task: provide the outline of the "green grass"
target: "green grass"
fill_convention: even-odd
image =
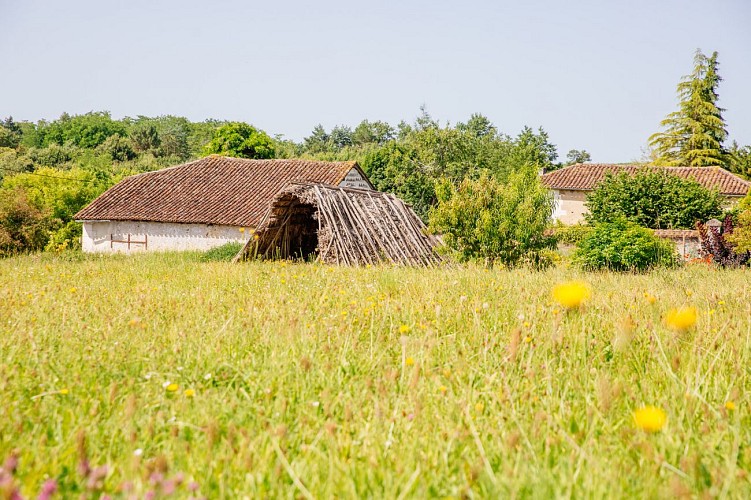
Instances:
[[[202,262],[198,254],[82,257],[29,256],[0,260],[0,460],[14,453],[20,458],[15,480],[30,497],[48,477],[56,480],[65,497],[87,494],[143,495],[153,487],[149,479],[185,477],[175,495],[185,498],[189,480],[208,498],[313,497],[586,497],[662,497],[682,494],[751,497],[751,432],[750,405],[751,327],[750,272],[717,270],[698,266],[643,275],[587,274],[562,267],[543,272],[492,270],[468,267],[434,270],[385,268],[353,269],[307,264]],[[589,283],[593,295],[584,309],[564,312],[551,301],[552,286],[576,278]],[[668,423],[659,433],[647,434],[633,427],[631,412],[648,403],[666,410]],[[700,313],[696,328],[686,333],[672,333],[661,322],[670,307],[695,306]],[[106,475],[97,482],[76,470],[85,458],[92,467],[107,465]],[[164,388],[167,381],[180,387],[173,393]],[[650,304],[644,292],[658,298]]]

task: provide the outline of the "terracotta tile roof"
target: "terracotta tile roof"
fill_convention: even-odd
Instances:
[[[304,181],[334,185],[338,185],[354,167],[366,177],[356,162],[329,162],[298,160],[252,160],[215,156],[210,156],[196,161],[161,170],[128,177],[101,195],[73,217],[77,220],[122,220],[216,224],[254,227],[266,211],[270,202],[277,193],[291,181]]]
[[[689,178],[695,180],[709,189],[716,189],[724,196],[745,196],[751,187],[751,183],[719,167],[662,167],[631,165],[601,164],[577,164],[544,174],[542,178],[543,183],[552,189],[591,191],[605,178],[606,173],[610,172],[614,174],[621,172],[626,172],[632,175],[641,169],[660,169],[683,178]]]

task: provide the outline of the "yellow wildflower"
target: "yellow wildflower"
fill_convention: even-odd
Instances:
[[[405,363],[407,366],[411,366],[414,365],[415,361],[413,357],[407,357],[405,361]]]
[[[72,287],[69,289],[70,293],[76,293],[77,289],[76,287]]]
[[[406,334],[410,332],[412,328],[409,326],[405,324],[401,324],[399,328],[399,333],[404,334]]]
[[[191,398],[195,396],[195,391],[192,389],[187,389],[184,391],[184,395],[189,398]]]
[[[734,411],[736,408],[736,406],[734,402],[730,400],[725,403],[725,408],[729,411]]]
[[[653,406],[645,406],[634,411],[633,416],[634,425],[638,428],[646,432],[653,433],[660,431],[664,426],[667,421],[666,413],[660,408]]]
[[[645,292],[644,295],[645,298],[649,304],[653,304],[656,302],[657,298],[653,295],[647,292]]]
[[[445,368],[443,371],[443,376],[446,378],[450,378],[451,374],[451,370],[449,368]]]
[[[576,281],[556,285],[553,290],[553,298],[564,307],[571,309],[580,307],[591,295],[588,285],[582,282]]]
[[[240,233],[244,233],[245,232],[245,228],[244,227],[240,227],[239,230]]]
[[[475,409],[477,413],[482,413],[484,409],[484,404],[481,402],[477,402],[475,405]]]
[[[683,307],[678,309],[672,309],[666,314],[665,321],[666,325],[670,328],[677,331],[685,331],[693,327],[697,320],[697,312],[695,307]]]
[[[439,391],[443,394],[445,394],[447,391],[447,387],[443,385],[442,384],[439,388]]]
[[[179,388],[178,384],[174,383],[169,383],[171,384],[166,385],[165,389],[169,392],[176,392]]]
[[[64,388],[57,391],[62,395],[67,395],[69,393],[69,389],[68,388]]]

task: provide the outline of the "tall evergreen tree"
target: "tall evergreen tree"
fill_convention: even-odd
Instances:
[[[698,49],[694,59],[694,69],[691,75],[685,76],[678,85],[679,109],[669,114],[661,123],[664,131],[651,135],[649,142],[655,153],[657,164],[668,166],[726,166],[728,161],[727,153],[723,144],[728,135],[722,114],[724,110],[717,105],[718,97],[717,88],[721,80],[718,71],[717,51],[708,58]]]

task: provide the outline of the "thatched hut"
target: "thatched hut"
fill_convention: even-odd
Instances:
[[[266,214],[256,228],[253,236],[238,255],[235,260],[256,256],[264,258],[316,258],[325,263],[348,265],[364,265],[384,262],[401,265],[432,266],[440,262],[440,258],[434,251],[434,240],[425,234],[425,226],[409,206],[395,196],[380,192],[304,182],[291,182],[274,197]]]

